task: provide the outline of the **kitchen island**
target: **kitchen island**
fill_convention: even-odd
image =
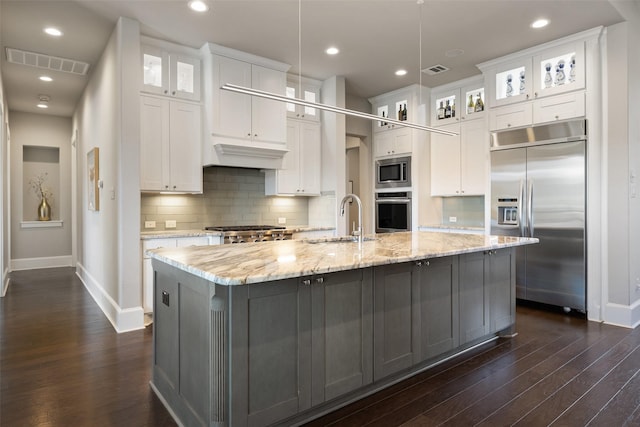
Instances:
[[[239,426],[287,425],[300,423],[364,396],[502,334],[512,335],[515,331],[515,246],[537,243],[538,239],[434,232],[407,232],[368,236],[362,244],[344,237],[165,249],[150,252],[154,271],[154,347],[152,387],[172,414],[182,425]]]

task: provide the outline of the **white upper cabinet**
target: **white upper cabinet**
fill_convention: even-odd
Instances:
[[[533,57],[533,64],[534,68],[533,81],[534,98],[538,98],[583,89],[585,88],[585,47],[583,41],[564,44],[557,47],[548,49]]]
[[[412,153],[412,133],[410,128],[400,126],[387,132],[381,133],[374,138],[374,157],[376,158],[403,155]]]
[[[487,83],[489,91],[488,102],[490,107],[495,107],[528,100],[532,97],[533,76],[532,65],[532,58],[523,57],[500,64],[496,66],[487,72]]]
[[[300,99],[311,102],[317,103],[321,103],[320,94],[321,82],[303,77],[293,76],[287,77],[286,95],[287,97]],[[320,121],[320,111],[315,108],[287,102],[286,107],[288,118],[316,121]]]
[[[141,115],[140,128],[140,187],[142,191],[162,192],[178,192],[201,193],[203,184],[202,179],[201,144],[201,108],[198,104],[154,96],[140,95],[140,111]]]
[[[201,78],[200,73],[200,59],[195,55],[190,55],[180,52],[176,52],[162,47],[147,45],[142,45],[141,49],[143,73],[142,91],[161,95],[196,101],[200,100],[201,94],[200,82]]]
[[[482,118],[485,114],[485,105],[486,101],[484,83],[482,76],[478,76],[453,83],[436,88],[432,91],[431,98],[431,126],[440,126],[455,123],[464,120],[470,120]]]
[[[321,132],[319,123],[307,120],[288,120],[287,129],[287,147],[288,151],[283,160],[282,169],[265,171],[265,195],[273,195],[316,196],[320,194],[321,166]]]
[[[418,103],[418,96],[419,87],[415,85],[408,88],[402,89],[369,99],[373,106],[372,110],[373,114],[380,116],[382,120],[373,122],[373,131],[377,133],[396,129],[402,126],[384,120],[384,118],[417,123],[425,119],[418,117],[417,111]],[[424,93],[425,104],[428,100],[428,92],[425,88]]]

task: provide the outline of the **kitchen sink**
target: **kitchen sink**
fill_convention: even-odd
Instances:
[[[304,239],[305,242],[314,244],[319,243],[357,243],[358,241],[357,236],[342,236],[338,237],[329,237],[309,239]],[[374,237],[367,237],[363,237],[363,241],[373,241],[378,239]]]

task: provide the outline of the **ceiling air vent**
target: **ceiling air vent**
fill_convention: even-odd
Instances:
[[[436,75],[444,72],[449,70],[450,69],[440,64],[436,64],[438,65],[431,66],[424,69],[422,71],[427,74],[432,75]]]
[[[86,75],[89,68],[89,64],[84,62],[37,53],[19,50],[12,48],[6,48],[6,55],[7,61],[11,63],[30,66],[45,69],[79,75]]]

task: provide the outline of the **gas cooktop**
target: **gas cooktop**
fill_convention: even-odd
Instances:
[[[205,227],[205,230],[226,232],[227,231],[247,231],[270,230],[281,230],[287,228],[283,226],[261,225],[240,225],[238,226],[209,226]]]

